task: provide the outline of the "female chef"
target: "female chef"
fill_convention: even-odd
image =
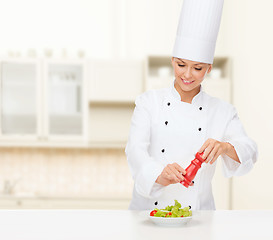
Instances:
[[[157,208],[164,208],[168,205],[173,205],[175,198],[185,206],[190,205],[195,210],[211,210],[215,208],[211,184],[218,157],[222,155],[223,163],[223,173],[227,177],[244,175],[251,170],[257,158],[257,146],[246,134],[233,106],[219,99],[207,95],[202,89],[201,84],[212,68],[215,46],[219,28],[223,4],[223,0],[184,0],[173,53],[172,64],[174,71],[175,79],[169,88],[148,91],[139,96],[136,100],[136,105],[132,119],[129,139],[125,150],[134,181],[133,197],[129,208],[133,210],[141,210]],[[194,158],[196,152],[204,152],[203,156],[207,164],[203,164],[195,177],[193,185],[187,188],[180,183],[184,178],[186,168]]]

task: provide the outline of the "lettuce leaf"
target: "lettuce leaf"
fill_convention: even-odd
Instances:
[[[164,209],[153,209],[158,211],[156,213],[154,216],[157,217],[170,217],[174,218],[179,217],[187,217],[192,216],[192,212],[189,207],[187,207],[181,208],[181,204],[176,200],[173,201],[175,201],[175,205],[173,206],[168,206]],[[168,214],[171,212],[171,215]]]

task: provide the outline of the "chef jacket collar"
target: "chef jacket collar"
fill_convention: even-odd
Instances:
[[[171,85],[171,88],[172,96],[180,102],[182,102],[181,99],[180,95],[177,90],[176,90],[174,86],[175,80],[174,80]],[[192,100],[192,104],[195,104],[199,102],[199,100],[200,102],[203,94],[203,88],[201,84],[200,91],[197,95],[194,96]]]

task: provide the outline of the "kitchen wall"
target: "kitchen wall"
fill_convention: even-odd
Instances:
[[[134,58],[143,59],[147,53],[152,54],[170,53],[175,36],[176,28],[182,0],[174,0],[167,2],[164,0],[140,0],[136,1],[132,0],[69,0],[71,1],[59,0],[38,1],[32,0],[14,0],[8,1],[2,0],[3,6],[0,10],[0,27],[2,34],[1,38],[0,55],[3,56],[9,55],[16,56],[43,56],[51,51],[53,57],[77,57],[79,53],[84,52],[85,56],[93,58],[111,59],[124,58],[122,59]]]
[[[270,25],[273,21],[272,9],[273,7],[273,2],[269,0],[258,1],[250,0],[237,1],[233,0],[224,2],[227,10],[226,20],[228,19],[226,34],[228,41],[227,50],[232,58],[233,62],[232,66],[233,72],[233,101],[239,113],[240,118],[244,125],[247,132],[258,144],[259,154],[258,162],[250,173],[242,177],[237,177],[233,179],[233,202],[232,204],[234,209],[272,209],[273,195],[272,187],[273,177],[271,170],[273,166],[272,148],[273,118],[272,104],[273,100],[272,90],[273,86],[272,68],[273,40],[273,32]]]
[[[54,56],[72,57],[78,55],[79,50],[83,50],[86,57],[110,59],[143,59],[148,55],[171,55],[176,28],[182,0],[148,0],[111,0],[91,1],[87,0],[63,1],[12,0],[4,2],[4,6],[0,10],[0,21],[1,37],[0,56],[23,56],[30,55],[43,56],[46,49],[51,49]],[[271,172],[273,165],[273,159],[271,151],[273,129],[272,125],[273,119],[272,107],[273,99],[271,92],[273,85],[271,70],[273,47],[273,34],[271,29],[273,2],[269,0],[262,0],[258,2],[253,0],[226,0],[217,44],[216,55],[229,57],[231,61],[233,90],[232,95],[233,103],[236,108],[248,134],[257,142],[259,149],[259,159],[252,172],[242,177],[233,178],[231,194],[228,198],[233,209],[252,208],[272,209],[273,195],[271,184],[273,180]],[[10,178],[15,179],[19,176],[18,172],[22,170],[24,174],[16,186],[18,192],[40,194],[79,194],[85,196],[91,196],[94,188],[92,184],[92,167],[101,168],[97,157],[106,161],[102,156],[107,155],[108,162],[124,161],[124,155],[118,150],[73,150],[41,149],[31,148],[19,149],[0,149],[1,172],[0,176],[2,181]],[[128,194],[132,181],[125,189]],[[123,182],[130,177],[126,174]],[[64,188],[64,182],[69,184]]]

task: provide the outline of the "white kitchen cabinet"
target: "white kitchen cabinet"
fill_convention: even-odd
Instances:
[[[144,81],[143,70],[144,68],[143,61],[137,60],[94,60],[89,63],[90,70],[91,74],[89,88],[89,100],[92,102],[134,102],[136,96],[140,94],[143,90],[143,85]]]
[[[90,75],[89,90],[89,101],[90,105],[89,112],[89,141],[92,146],[109,147],[125,147],[128,137],[131,119],[134,108],[135,98],[143,92],[144,78],[144,61],[140,60],[95,60],[89,62]]]
[[[1,117],[0,136],[1,146],[18,146],[30,144],[30,146],[55,145],[66,141],[83,142],[87,142],[88,106],[88,102],[86,99],[86,69],[84,61],[58,61],[38,59],[5,59],[0,61],[0,66],[1,76],[0,80],[1,84]]]
[[[84,61],[59,60],[59,61],[48,60],[44,62],[44,89],[45,93],[44,102],[45,109],[44,114],[44,133],[50,141],[60,140],[63,141],[70,140],[87,141],[88,137],[87,125],[88,123],[88,113],[87,86],[87,80],[86,65]]]
[[[37,92],[36,94],[37,80],[36,73],[37,69],[34,63],[27,63],[23,65],[16,63],[3,63],[2,66],[2,132],[5,134],[14,134],[18,133],[25,134],[35,134],[37,128],[36,109],[36,104]],[[20,78],[16,77],[20,74]],[[12,95],[14,97],[9,97]]]
[[[90,124],[89,129],[90,143],[93,145],[99,145],[107,147],[118,146],[124,148],[126,144],[128,137],[130,128],[131,120],[134,108],[134,103],[118,103],[116,104],[91,104],[89,114]]]
[[[1,140],[24,140],[26,139],[33,140],[37,139],[37,136],[41,134],[41,111],[42,107],[41,100],[41,87],[42,83],[41,72],[41,64],[39,61],[28,59],[21,60],[9,59],[5,59],[0,62],[0,69],[1,97],[0,104],[1,102],[0,136]]]

